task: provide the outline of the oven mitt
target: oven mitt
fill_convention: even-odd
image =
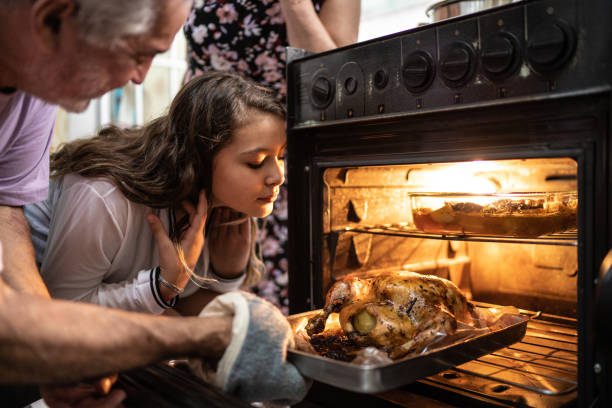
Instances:
[[[211,372],[200,359],[192,359],[189,364],[193,372],[208,382],[212,383],[223,390],[249,402],[261,402],[268,401],[280,404],[294,404],[302,400],[306,395],[313,381],[303,378],[296,367],[286,360],[287,347],[294,346],[293,333],[286,318],[275,306],[263,299],[244,291],[235,291],[218,296],[201,311],[200,317],[227,315],[233,315],[232,339],[218,364],[216,372]]]

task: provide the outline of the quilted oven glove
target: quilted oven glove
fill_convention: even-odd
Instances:
[[[286,360],[287,347],[294,346],[293,333],[284,315],[272,304],[252,294],[241,291],[235,291],[218,296],[201,311],[200,317],[224,315],[233,315],[232,339],[218,364],[216,372],[212,372],[205,367],[199,359],[190,360],[190,367],[195,374],[225,391],[249,402],[261,402],[268,401],[278,404],[295,404],[304,398],[312,384],[311,380],[305,379],[293,365]]]

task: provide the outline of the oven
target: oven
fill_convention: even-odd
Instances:
[[[608,1],[536,0],[523,1],[315,55],[293,52],[288,65],[288,104],[289,294],[291,315],[323,308],[327,290],[340,276],[400,270],[432,274],[452,280],[475,304],[485,306],[512,305],[529,318],[524,336],[520,341],[392,389],[376,393],[347,391],[332,381],[316,382],[304,406],[328,406],[351,403],[378,406],[459,406],[611,407],[612,389],[609,316],[612,311],[608,251],[612,246],[610,168],[612,148],[610,144],[612,4]],[[500,203],[537,204],[543,217],[525,218],[521,215],[476,220],[446,221],[445,206],[454,216],[462,211],[463,202],[498,211]]]

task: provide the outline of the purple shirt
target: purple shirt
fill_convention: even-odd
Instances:
[[[49,149],[54,127],[57,107],[19,91],[10,94],[0,93],[0,205],[18,206],[41,201],[47,198],[49,182]]]

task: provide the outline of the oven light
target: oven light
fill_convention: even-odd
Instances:
[[[493,175],[495,171],[499,171],[502,167],[499,163],[490,161],[473,161],[462,163],[452,163],[429,172],[426,176],[426,180],[421,180],[422,183],[427,185],[430,191],[466,192],[466,193],[489,194],[499,192],[501,188],[501,184]]]

